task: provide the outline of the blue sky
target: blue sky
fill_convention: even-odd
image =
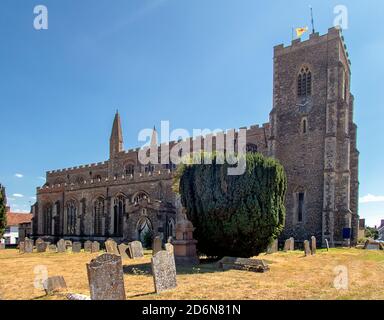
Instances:
[[[36,188],[44,183],[45,171],[106,160],[108,156],[108,143],[114,112],[118,108],[122,118],[126,149],[138,146],[137,135],[142,128],[160,127],[160,120],[169,120],[172,128],[211,128],[234,128],[267,122],[272,103],[272,62],[273,46],[281,43],[290,44],[292,27],[310,26],[309,3],[314,7],[316,30],[323,34],[333,25],[335,5],[344,4],[348,9],[349,24],[344,33],[352,63],[352,90],[355,96],[355,120],[359,127],[358,144],[360,152],[360,214],[373,226],[384,217],[384,173],[382,159],[384,154],[382,92],[382,85],[384,41],[383,34],[384,2],[380,0],[360,1],[317,1],[195,0],[2,0],[2,11],[0,15],[0,132],[2,151],[0,163],[0,182],[6,186],[9,199],[14,211],[27,211],[34,200]],[[49,13],[49,30],[37,31],[33,28],[34,7],[40,4],[46,5]]]

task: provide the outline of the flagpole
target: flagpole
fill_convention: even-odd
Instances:
[[[313,10],[312,6],[310,6],[311,16],[312,30],[313,35],[315,32],[314,21],[313,14]]]

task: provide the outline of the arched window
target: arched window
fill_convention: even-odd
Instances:
[[[168,220],[167,227],[167,238],[171,237],[175,238],[175,222],[173,218],[171,218]]]
[[[99,235],[99,236],[103,234],[102,225],[102,220],[104,212],[104,199],[100,197],[100,198],[97,199],[94,204],[94,213],[93,211],[94,217],[93,221],[94,225],[94,235]]]
[[[154,166],[151,164],[147,164],[149,165],[146,165],[144,169],[145,169],[145,173],[153,173],[154,171]]]
[[[80,176],[76,177],[76,181],[75,179],[76,184],[82,185],[83,183],[84,185],[84,180],[83,176]]]
[[[114,217],[114,234],[120,237],[123,233],[123,218],[125,211],[125,197],[123,196],[118,196],[118,197],[114,199],[114,213],[113,211]]]
[[[312,91],[312,75],[310,69],[309,71],[309,67],[305,66],[306,67],[302,67],[298,76],[297,83],[297,92],[299,97],[306,97],[311,95]]]
[[[67,234],[70,235],[74,235],[76,232],[76,223],[77,209],[76,202],[73,200],[72,200],[67,203]]]
[[[100,175],[96,175],[94,178],[94,181],[97,182],[101,182],[102,181],[102,177]]]
[[[306,134],[308,130],[308,121],[306,117],[305,116],[302,120],[301,124],[301,128],[302,134]]]
[[[149,199],[149,198],[148,194],[143,191],[136,193],[133,197],[132,202],[136,204],[141,200]]]
[[[44,221],[43,219],[44,224],[43,227],[44,231],[44,235],[51,235],[52,231],[52,205],[50,204],[46,206],[44,210]]]
[[[257,153],[258,151],[257,145],[253,144],[249,143],[251,144],[247,144],[246,147],[246,152],[249,153]]]
[[[306,192],[304,188],[300,187],[295,190],[294,195],[295,210],[294,215],[296,222],[299,223],[303,222],[305,218],[306,206]]]
[[[62,232],[62,217],[60,201],[58,201],[55,203],[56,211],[56,215],[54,218],[55,221],[54,226],[54,234],[56,235],[60,235]]]
[[[143,243],[145,243],[146,239],[146,236],[148,233],[153,234],[153,229],[151,221],[146,217],[142,217],[138,222],[137,227],[138,239]]]
[[[128,175],[133,175],[135,170],[134,166],[133,164],[129,164],[125,166],[125,174]]]

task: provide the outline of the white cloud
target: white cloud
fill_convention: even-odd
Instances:
[[[22,198],[25,197],[21,194],[16,193],[11,196],[18,198]]]
[[[20,173],[16,173],[15,176],[15,177],[19,178],[23,178],[24,176],[24,175]]]
[[[384,202],[384,196],[378,196],[370,194],[367,195],[359,198],[359,202],[362,204],[366,203],[379,202]]]

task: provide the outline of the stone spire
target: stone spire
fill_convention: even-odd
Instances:
[[[116,156],[119,152],[123,151],[123,139],[121,123],[120,118],[118,111],[117,111],[114,119],[112,131],[110,139],[110,158],[112,158]]]
[[[158,146],[157,136],[157,132],[155,126],[154,127],[152,132],[151,143],[150,142],[151,147],[154,146],[158,147],[156,146]]]

